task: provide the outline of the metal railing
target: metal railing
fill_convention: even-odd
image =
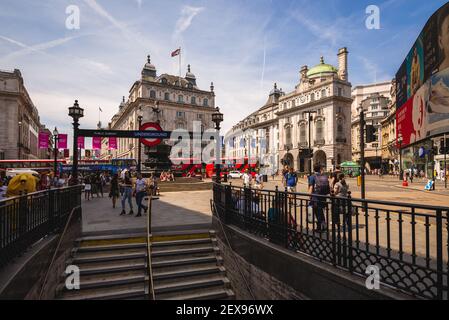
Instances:
[[[152,212],[152,204],[153,196],[151,191],[148,197],[147,216],[147,233],[146,237],[147,253],[147,272],[149,287],[148,298],[151,300],[156,300],[155,297],[154,286],[152,266],[151,251],[152,223],[151,224]]]
[[[265,238],[274,243],[295,251],[306,254],[321,261],[363,277],[367,277],[366,273],[369,266],[377,266],[382,284],[416,297],[430,299],[448,299],[448,257],[449,253],[448,224],[449,207],[441,207],[426,205],[416,205],[404,203],[325,196],[286,192],[277,190],[256,190],[224,185],[214,184],[213,198],[221,221],[227,224],[231,224],[251,233]],[[319,221],[321,230],[317,230]]]
[[[81,186],[74,186],[70,187],[54,189],[37,192],[10,198],[0,201],[0,267],[4,266],[15,257],[25,252],[27,248],[37,241],[52,233],[59,233],[64,227],[67,219],[73,208],[81,205]]]

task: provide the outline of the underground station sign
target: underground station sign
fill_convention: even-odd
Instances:
[[[159,124],[150,122],[141,125],[141,130],[101,130],[79,129],[77,133],[78,136],[91,137],[106,137],[129,138],[140,138],[142,143],[148,146],[153,146],[157,145],[164,139],[169,139],[171,132],[169,131],[163,131]]]

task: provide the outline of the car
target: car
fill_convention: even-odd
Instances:
[[[235,178],[239,179],[241,178],[243,174],[241,172],[237,171],[230,171],[228,175],[228,177],[233,179]]]

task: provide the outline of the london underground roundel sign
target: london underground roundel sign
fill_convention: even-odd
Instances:
[[[146,130],[158,131],[162,131],[162,130],[161,126],[157,123],[151,122],[147,122],[149,123],[144,123],[140,128],[141,131]],[[161,143],[162,139],[160,138],[141,138],[140,141],[144,144],[151,147],[151,146],[155,146]]]

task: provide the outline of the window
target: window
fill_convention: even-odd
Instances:
[[[178,97],[178,101],[179,103],[183,103],[184,102],[184,98],[183,95],[179,95]]]
[[[373,112],[372,115],[372,117],[374,117],[378,115],[378,113],[377,112]]]
[[[287,126],[285,129],[286,139],[286,144],[289,145],[292,143],[291,128],[291,126]]]
[[[196,97],[191,97],[191,104],[194,104],[195,106],[196,102]]]
[[[300,142],[305,142],[306,140],[306,125],[305,123],[301,123],[300,126],[300,136],[299,138]]]
[[[150,98],[151,98],[155,99],[156,97],[156,92],[154,90],[150,90]]]
[[[197,114],[197,118],[198,120],[202,120],[204,118],[203,115],[204,114]]]
[[[310,98],[311,101],[315,101],[315,94],[313,93],[311,93]]]
[[[178,118],[185,118],[185,112],[183,111],[177,111],[176,115],[177,117]]]
[[[171,100],[170,99],[169,93],[167,91],[164,95],[164,99],[167,101]]]
[[[166,78],[162,78],[161,81],[162,84],[167,84],[167,79]]]
[[[326,97],[326,91],[324,88],[321,92],[321,98],[322,98]]]
[[[203,106],[207,107],[208,105],[208,100],[206,97],[203,101]]]
[[[338,88],[338,96],[342,96],[342,88]]]
[[[322,140],[323,138],[323,120],[317,120],[316,125],[316,140]]]

